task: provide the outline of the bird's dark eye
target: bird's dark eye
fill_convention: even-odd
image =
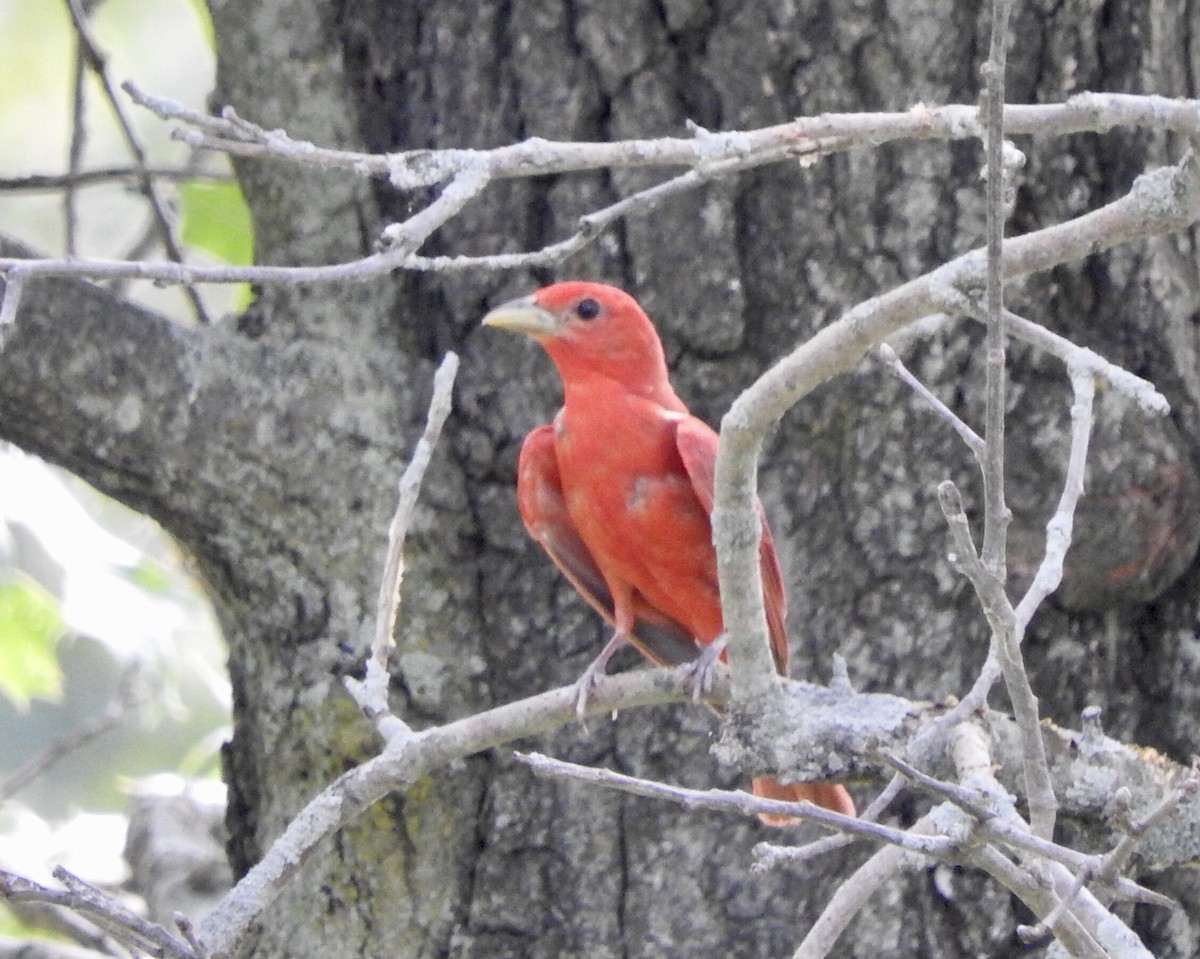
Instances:
[[[575,310],[577,316],[584,320],[589,320],[593,319],[599,315],[601,311],[601,306],[595,299],[589,298],[585,298],[578,303]]]

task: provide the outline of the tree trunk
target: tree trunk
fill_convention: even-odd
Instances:
[[[31,282],[20,323],[0,361],[0,432],[157,518],[195,553],[229,641],[237,726],[226,753],[233,866],[247,869],[309,797],[379,746],[341,687],[366,646],[396,481],[425,412],[432,368],[448,349],[463,355],[455,407],[425,486],[408,554],[393,690],[399,713],[416,725],[438,722],[572,681],[599,650],[605,630],[520,528],[513,489],[519,439],[560,403],[551,365],[529,344],[476,328],[487,305],[559,277],[596,277],[634,290],[662,331],[678,392],[709,422],[769,363],[849,307],[983,242],[979,144],[903,143],[802,165],[778,164],[686,194],[621,224],[553,274],[402,275],[370,283],[263,289],[248,313],[206,329],[182,329],[76,283]],[[604,140],[775,124],[796,116],[976,101],[987,34],[985,13],[950,0],[879,4],[602,0],[395,4],[384,0],[232,0],[212,4],[220,72],[214,104],[321,145],[373,150],[498,146],[527,137]],[[537,780],[500,750],[442,771],[340,834],[293,882],[265,920],[256,956],[548,957],[787,956],[836,886],[867,853],[859,848],[796,869],[751,875],[752,845],[778,836],[753,823]],[[1168,422],[1106,404],[1067,584],[1026,637],[1036,691],[1048,716],[1073,726],[1083,705],[1102,704],[1110,733],[1188,759],[1200,690],[1195,463],[1200,437],[1195,234],[1132,246],[1058,270],[1009,291],[1009,305],[1155,382],[1173,404]],[[763,460],[761,484],[790,591],[794,676],[825,680],[839,651],[856,686],[930,700],[963,692],[986,654],[986,625],[967,582],[951,570],[935,485],[948,476],[979,502],[974,461],[952,432],[895,381],[866,363],[786,416]],[[1196,96],[1200,6],[1073,0],[1017,5],[1008,102],[1058,101],[1086,89]],[[360,256],[415,200],[383,183],[247,160],[237,168],[253,212],[260,262],[316,264]],[[939,867],[891,882],[838,945],[841,956],[1023,955],[1012,928],[1027,918],[994,883]],[[1184,146],[1161,134],[1120,132],[1019,142],[1028,157],[1009,233],[1027,232],[1091,209],[1124,192],[1139,172],[1174,159]],[[571,233],[578,217],[662,176],[628,171],[502,182],[434,237],[431,248],[455,253],[530,250]],[[1070,393],[1056,360],[1014,348],[1010,434],[1015,582],[1023,578],[1058,494]],[[715,721],[701,709],[646,709],[564,730],[537,746],[558,756],[690,785],[742,783],[708,754]],[[982,423],[982,332],[962,321],[907,346],[909,366],[969,422]],[[1136,926],[1155,955],[1186,955],[1200,925],[1147,909]],[[1183,871],[1160,881],[1187,904],[1200,901],[1200,884]],[[897,812],[907,825],[923,803],[915,796]]]

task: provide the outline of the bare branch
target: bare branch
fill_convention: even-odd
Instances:
[[[761,798],[744,791],[715,789],[700,790],[674,786],[607,770],[559,760],[537,753],[515,753],[516,758],[541,777],[571,779],[644,797],[668,800],[690,809],[710,809],[750,816],[763,814],[801,819],[832,829],[837,829],[854,836],[892,844],[911,852],[940,857],[952,856],[955,844],[941,837],[919,835],[836,813],[809,802],[790,802]]]
[[[71,910],[107,932],[116,940],[135,950],[166,959],[198,959],[186,945],[175,939],[160,926],[136,915],[116,900],[60,867],[53,874],[65,886],[63,890],[51,889],[0,869],[0,897],[14,903],[43,903]]]
[[[909,371],[889,344],[881,343],[876,351],[885,366],[923,400],[944,420],[950,425],[982,464],[985,447],[985,442],[977,433],[952,411]]]
[[[1144,410],[1164,415],[1170,412],[1169,403],[1153,384],[1113,363],[1088,348],[1079,346],[1043,327],[1015,314],[1008,310],[1003,310],[1006,331],[1061,359],[1070,371],[1077,371],[1105,381],[1115,389],[1131,398]]]
[[[1092,412],[1095,387],[1092,372],[1073,367],[1070,372],[1074,398],[1071,410],[1072,434],[1064,485],[1056,511],[1048,523],[1045,555],[1029,588],[1015,610],[1016,636],[1018,643],[1035,610],[1058,586],[1062,579],[1065,557],[1071,542],[1075,510],[1084,489],[1084,478],[1092,421]]]
[[[1047,839],[1052,836],[1057,804],[1051,786],[1041,731],[1037,700],[1030,687],[1020,650],[1020,628],[1003,588],[1007,577],[1006,542],[1011,515],[1004,496],[1006,388],[1005,341],[1003,318],[1003,245],[1007,182],[1015,160],[1006,164],[1003,118],[1010,0],[992,0],[992,21],[989,57],[984,67],[985,87],[983,110],[986,126],[987,180],[986,353],[986,417],[984,462],[984,536],[978,571],[994,581],[986,587],[976,578],[972,579],[991,626],[992,643],[1026,744],[1022,754],[1033,833]]]
[[[1113,893],[1119,898],[1146,903],[1169,909],[1179,908],[1174,901],[1118,874],[1119,869],[1102,870],[1102,865],[1111,853],[1103,857],[1085,854],[1031,834],[1023,823],[997,815],[993,797],[987,797],[979,791],[929,776],[896,756],[887,755],[882,758],[904,777],[923,789],[954,804],[977,821],[979,837],[1007,846],[1013,851],[1028,857],[1037,857],[1056,862],[1081,873],[1096,877],[1111,885]],[[1175,811],[1187,793],[1181,788],[1161,805],[1167,811]],[[1166,812],[1156,811],[1155,822]],[[992,803],[986,803],[985,798],[991,798]]]
[[[1076,877],[1059,863],[1040,859],[1017,866],[990,843],[968,848],[966,858],[994,876],[1022,899],[1044,923],[1053,916],[1053,932],[1073,955],[1098,956],[1112,955],[1150,957],[1149,953],[1124,923],[1106,909],[1091,892],[1076,882]],[[976,722],[970,722],[956,728],[950,751],[962,785],[1002,801],[993,803],[994,819],[1022,832],[1030,827],[1017,815],[1011,799],[996,780],[988,736]]]
[[[951,481],[944,481],[938,488],[939,501],[954,543],[956,563],[972,584],[992,631],[992,642],[989,663],[994,659],[1005,679],[1022,739],[1022,761],[1031,816],[1044,826],[1048,820],[1052,824],[1057,802],[1051,785],[1036,698],[1033,694],[1019,649],[1020,639],[1015,613],[1006,595],[1003,582],[998,580],[993,570],[987,569],[976,549],[962,505],[960,493]],[[1038,835],[1045,836],[1044,832],[1035,830]]]
[[[576,689],[570,685],[408,736],[394,737],[382,753],[342,775],[307,804],[243,879],[201,922],[199,937],[213,959],[228,959],[236,955],[250,928],[322,839],[350,823],[391,791],[407,789],[413,782],[450,761],[519,739],[548,731],[576,720]],[[691,671],[687,665],[672,669],[644,670],[602,678],[589,696],[586,711],[594,716],[654,703],[691,702]],[[709,702],[720,704],[726,700],[728,690],[721,678]]]
[[[388,156],[329,150],[248,123],[227,108],[219,119],[147,94],[128,83],[125,88],[135,100],[165,118],[179,120],[217,137],[241,155],[277,157],[320,167],[346,169],[365,176],[392,176],[397,188],[410,189],[450,181],[466,170],[493,180],[614,167],[689,166],[688,173],[584,218],[576,235],[537,251],[513,254],[436,257],[375,255],[351,262],[320,267],[193,267],[175,263],[136,263],[108,260],[42,260],[25,262],[24,267],[37,274],[142,278],[167,283],[310,283],[366,279],[394,269],[432,270],[505,269],[557,263],[595,237],[593,231],[611,220],[649,206],[669,194],[748,167],[798,157],[803,158],[899,138],[960,139],[980,134],[976,107],[955,106],[932,109],[921,106],[902,114],[830,114],[752,131],[723,133],[701,131],[696,137],[592,143],[557,143],[536,139],[492,150],[422,150]],[[1116,125],[1136,125],[1192,132],[1200,128],[1200,102],[1110,94],[1087,94],[1073,98],[1065,104],[1005,106],[1004,117],[1009,133],[1063,133],[1107,129]],[[1151,222],[1137,236],[1179,228],[1165,224],[1158,230]],[[16,267],[16,261],[0,258],[0,272]],[[187,134],[183,138],[200,147],[212,147]],[[1094,250],[1085,246],[1068,260]],[[1045,268],[1033,265],[1016,273]]]
[[[889,878],[913,859],[898,845],[889,845],[879,850],[852,874],[841,882],[793,955],[793,959],[822,959],[827,956],[844,930],[865,905],[868,898]],[[931,828],[930,817],[924,817],[911,827],[910,834],[927,834]]]
[[[754,849],[756,860],[752,870],[763,871],[785,863],[802,863],[828,854],[845,847],[855,840],[847,834],[837,834],[824,837],[802,846],[782,846],[767,842],[757,844]],[[884,788],[859,815],[859,819],[870,822],[877,821],[901,790],[904,779],[898,775],[893,777]]]
[[[946,289],[968,290],[982,286],[986,264],[981,251],[972,251],[925,275],[855,307],[825,327],[766,372],[737,399],[722,420],[720,450],[716,466],[714,531],[730,656],[736,689],[742,664],[751,662],[766,649],[761,593],[753,587],[757,580],[758,518],[753,504],[759,453],[765,434],[784,412],[822,382],[853,367],[868,350],[905,325],[936,310]],[[1006,280],[1085,256],[1144,235],[1155,221],[1166,229],[1178,229],[1200,219],[1200,162],[1191,154],[1178,165],[1140,176],[1126,196],[1072,221],[1005,241],[1003,269]],[[761,679],[745,692],[763,694],[768,688]]]
[[[290,138],[283,130],[267,130],[240,118],[228,106],[218,118],[145,93],[129,82],[123,87],[133,100],[164,119],[184,122],[201,132],[177,131],[177,137],[192,145],[242,156],[282,159],[327,168],[347,169],[364,176],[387,176],[397,189],[418,189],[451,179],[466,166],[485,169],[492,179],[527,177],[615,167],[704,166],[727,160],[745,160],[765,151],[802,147],[818,140],[841,140],[841,150],[864,144],[876,145],[899,139],[964,139],[982,135],[978,107],[957,104],[934,108],[920,104],[903,113],[822,114],[756,130],[721,132],[697,131],[699,135],[596,143],[555,142],[537,138],[489,150],[417,150],[385,155],[327,149]],[[1108,130],[1118,125],[1174,130],[1192,137],[1200,132],[1200,101],[1149,96],[1084,93],[1061,104],[1004,106],[1004,124],[1009,134],[1057,135]]]
[[[1117,882],[1122,871],[1147,833],[1179,810],[1183,803],[1195,797],[1200,789],[1200,780],[1194,771],[1192,776],[1159,803],[1160,804],[1140,819],[1129,824],[1120,842],[1108,853],[1101,857],[1094,871],[1096,879],[1108,882]]]
[[[448,352],[434,377],[432,396],[423,433],[400,480],[397,508],[390,524],[388,550],[376,610],[375,631],[366,668],[366,678],[360,682],[348,676],[345,682],[361,708],[378,724],[385,741],[410,731],[408,726],[391,712],[388,702],[389,661],[394,645],[393,638],[400,601],[400,588],[404,567],[403,555],[404,545],[424,476],[452,403],[452,389],[459,363],[457,354]]]
[[[992,18],[989,57],[982,69],[985,80],[982,111],[985,128],[986,167],[986,284],[985,301],[987,336],[986,343],[986,401],[985,452],[983,461],[984,511],[984,534],[981,560],[984,568],[1002,584],[1006,578],[1006,531],[1011,518],[1004,496],[1004,477],[1006,389],[1004,331],[1002,322],[1003,284],[1002,255],[1005,217],[1004,132],[1003,124],[1006,57],[1010,0],[992,0]]]

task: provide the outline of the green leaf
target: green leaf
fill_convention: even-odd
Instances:
[[[205,250],[219,260],[234,265],[250,265],[253,261],[253,227],[251,218],[239,186],[232,182],[186,181],[180,184],[181,220],[181,237],[186,244]],[[238,311],[244,310],[254,300],[250,284],[238,284],[234,308]]]
[[[33,698],[59,700],[62,692],[62,675],[55,652],[55,645],[64,631],[57,600],[37,583],[25,577],[16,577],[0,582],[0,692],[23,711]]]
[[[247,265],[253,262],[253,229],[248,209],[236,182],[185,181],[180,186],[182,213],[182,238],[185,243],[205,250],[223,262],[236,265]]]

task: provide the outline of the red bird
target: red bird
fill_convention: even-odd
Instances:
[[[694,661],[703,649],[711,657],[724,630],[711,525],[718,434],[691,414],[670,385],[664,351],[652,323],[632,296],[614,287],[590,282],[563,282],[489,311],[483,324],[526,334],[538,341],[556,364],[564,386],[564,405],[552,423],[533,429],[522,446],[518,472],[518,502],[525,526],[581,595],[616,629],[613,638],[579,681],[580,708],[614,652],[627,641],[658,666]],[[777,672],[788,675],[789,649],[785,627],[786,599],[778,559],[764,515],[760,563],[769,633]],[[753,780],[755,795],[791,800],[805,800],[853,816],[854,804],[843,786],[823,783],[785,785],[769,777]],[[762,817],[773,826],[787,823],[787,818]]]

